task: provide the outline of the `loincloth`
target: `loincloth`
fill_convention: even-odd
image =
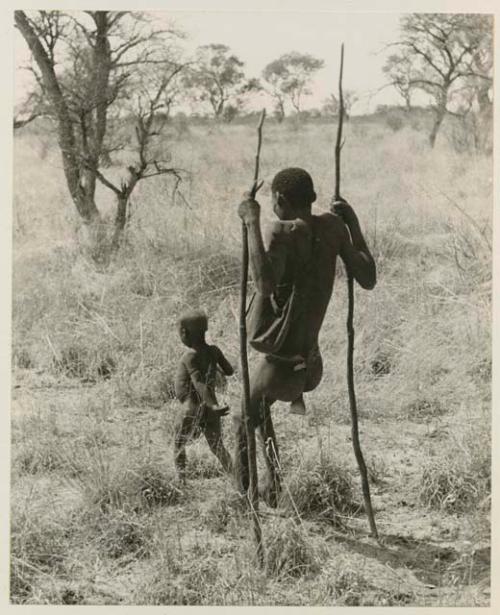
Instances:
[[[266,354],[265,357],[268,362],[279,365],[288,366],[295,372],[306,370],[311,366],[316,363],[320,355],[318,346],[315,346],[306,356],[298,354],[290,355]]]

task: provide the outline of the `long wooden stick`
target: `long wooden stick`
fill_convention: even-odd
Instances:
[[[354,328],[353,324],[354,308],[354,292],[353,275],[346,269],[348,284],[348,304],[347,327],[348,340],[347,359],[347,378],[352,428],[352,442],[361,477],[363,496],[372,536],[378,540],[378,535],[371,500],[367,470],[360,446],[356,397],[355,395],[353,362],[354,348]],[[342,86],[344,51],[344,46],[342,42],[341,51],[339,81],[339,115],[335,153],[335,190],[334,194],[335,200],[340,200],[340,155],[343,144],[342,139],[342,133],[344,110],[344,106]]]
[[[248,241],[248,232],[245,223],[242,223],[242,269],[241,276],[239,325],[240,335],[240,358],[243,382],[243,402],[242,406],[246,437],[250,485],[248,496],[253,523],[253,529],[259,561],[262,565],[264,556],[262,538],[262,531],[258,514],[258,481],[256,455],[255,433],[251,421],[249,413],[250,399],[250,384],[248,364],[247,348],[246,311],[249,256]],[[253,199],[259,187],[258,182],[262,136],[262,128],[265,117],[265,109],[263,109],[257,129],[258,135],[257,151],[255,161],[254,181],[250,193]]]

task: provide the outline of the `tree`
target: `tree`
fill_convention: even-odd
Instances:
[[[490,16],[475,14],[422,14],[405,15],[401,20],[401,40],[395,44],[399,47],[398,52],[390,57],[386,65],[386,72],[390,75],[398,74],[400,69],[408,69],[409,73],[404,79],[404,87],[423,90],[431,97],[434,116],[433,126],[429,137],[430,145],[434,146],[438,132],[445,116],[451,109],[454,99],[461,90],[472,87],[480,89],[491,86],[491,68],[480,60],[492,56],[491,45],[492,22]]]
[[[139,13],[96,11],[69,14],[56,11],[37,11],[29,15],[22,11],[15,11],[15,23],[30,48],[34,62],[32,68],[38,88],[34,97],[45,102],[44,112],[55,124],[65,178],[71,197],[82,220],[98,230],[97,236],[101,239],[102,217],[95,200],[96,184],[100,183],[115,194],[117,206],[111,247],[116,249],[127,218],[127,208],[131,195],[139,181],[159,174],[173,174],[179,178],[179,171],[166,165],[168,159],[158,146],[158,139],[166,121],[160,114],[166,108],[170,87],[183,67],[175,43],[180,35],[173,30],[154,30],[146,17]],[[118,183],[103,174],[103,162],[116,152],[127,150],[130,159],[124,176]],[[126,129],[134,133],[133,140],[123,134]]]
[[[323,114],[328,116],[337,117],[340,105],[335,93],[330,93],[323,103],[322,110]],[[352,107],[359,99],[358,95],[352,90],[343,90],[344,115],[345,119],[349,120]]]
[[[357,93],[352,90],[345,90],[343,93],[344,104],[345,120],[349,120],[351,113],[352,107],[359,101],[359,97]]]
[[[412,61],[408,55],[391,54],[387,59],[383,71],[389,78],[389,85],[394,86],[398,93],[404,100],[406,110],[411,111],[411,95],[414,87],[415,87],[411,80]]]
[[[330,93],[328,97],[324,100],[322,107],[322,111],[323,115],[333,117],[337,117],[339,110],[339,102],[335,94]]]
[[[244,63],[232,53],[228,46],[221,44],[211,44],[198,47],[193,65],[184,75],[184,83],[194,100],[198,102],[208,102],[215,118],[223,118],[225,107],[229,104],[238,110],[242,103],[241,96],[256,87],[255,80],[246,80],[243,69]]]
[[[262,76],[267,85],[266,90],[275,101],[278,118],[282,120],[285,115],[285,101],[288,99],[297,113],[301,112],[301,104],[303,96],[310,94],[309,85],[314,73],[324,66],[324,61],[307,54],[302,54],[298,52],[290,52],[271,62],[264,68]]]

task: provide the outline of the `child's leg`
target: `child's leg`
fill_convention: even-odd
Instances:
[[[180,480],[185,481],[185,472],[187,459],[186,452],[186,445],[194,437],[193,429],[194,427],[191,409],[188,405],[185,412],[176,425],[174,433],[174,462],[177,473]]]
[[[204,430],[204,434],[211,451],[216,456],[226,472],[232,475],[233,467],[231,457],[224,445],[222,434],[221,421],[219,417],[210,417],[205,421]]]

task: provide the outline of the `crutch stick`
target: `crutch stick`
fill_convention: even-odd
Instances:
[[[354,352],[354,328],[353,324],[354,306],[354,293],[353,276],[346,267],[348,283],[348,304],[347,327],[348,340],[347,357],[347,381],[351,416],[353,448],[361,476],[362,488],[365,507],[368,518],[372,536],[378,540],[378,535],[371,500],[367,470],[360,445],[358,424],[357,407],[354,384],[353,358]],[[340,164],[341,150],[343,145],[342,136],[344,106],[342,86],[344,51],[344,45],[342,42],[341,49],[339,83],[339,114],[335,152],[335,189],[334,196],[335,200],[340,200]]]
[[[246,309],[247,297],[247,289],[249,258],[248,241],[248,232],[244,221],[242,227],[242,263],[240,293],[240,308],[239,321],[240,343],[240,356],[243,384],[243,402],[242,406],[246,437],[250,485],[248,497],[250,504],[254,535],[259,562],[263,564],[263,556],[262,531],[258,514],[258,483],[255,436],[254,428],[251,424],[249,412],[250,400],[250,386],[247,351]],[[258,136],[257,151],[255,159],[254,181],[250,193],[251,197],[255,198],[256,193],[262,184],[258,184],[261,145],[262,141],[262,128],[265,117],[265,110],[263,108],[257,129]]]

